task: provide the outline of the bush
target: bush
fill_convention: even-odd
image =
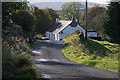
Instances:
[[[24,74],[20,77],[23,78],[30,78],[28,79],[32,78],[31,79],[35,78],[39,78],[39,74],[38,76],[39,73],[37,69],[33,66],[25,66],[23,67],[19,70],[20,74]]]
[[[21,54],[17,55],[19,54],[14,54],[14,58],[13,59],[16,67],[20,67],[20,68],[24,66],[31,65],[32,63],[31,56],[26,54]]]
[[[96,57],[97,56],[93,55],[92,56],[91,55],[89,59],[92,60],[96,59]]]
[[[97,62],[95,61],[91,61],[93,60],[89,61],[88,60],[88,65],[93,66],[95,66]]]
[[[22,10],[24,11],[20,11],[16,13],[14,20],[14,22],[23,27],[23,31],[24,30],[28,32],[33,32],[35,29],[36,22],[36,18],[33,14],[26,10]]]

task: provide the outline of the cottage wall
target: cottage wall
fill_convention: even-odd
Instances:
[[[81,26],[77,25],[76,27],[71,27],[70,25],[68,26],[63,30],[59,33],[59,38],[62,39],[66,36],[69,35],[69,34],[74,32],[78,30],[81,30],[85,36],[85,31]]]
[[[47,30],[45,33],[45,36],[49,38],[49,32]]]
[[[59,34],[55,34],[55,39],[53,40],[59,40]]]

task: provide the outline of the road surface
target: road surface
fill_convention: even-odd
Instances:
[[[117,78],[118,78],[118,74],[115,72],[110,71],[105,69],[95,68],[97,67],[91,67],[81,64],[76,63],[69,60],[63,55],[62,50],[64,42],[62,41],[54,41],[46,40],[42,40],[42,41],[39,46],[37,46],[32,49],[32,53],[30,54],[34,57],[35,63],[35,65],[40,72],[41,75],[39,75],[43,78],[49,79],[53,80],[54,79],[52,78],[57,79],[61,78],[66,80],[70,79],[73,80],[88,79],[95,78],[93,79],[98,78],[112,78],[111,80],[113,80],[113,78]]]

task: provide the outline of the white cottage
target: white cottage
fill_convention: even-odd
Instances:
[[[45,36],[49,38],[51,40],[60,40],[65,38],[65,36],[66,36],[74,32],[74,31],[81,30],[83,33],[85,37],[85,31],[80,25],[76,23],[74,17],[72,21],[65,21],[63,20],[55,22],[49,30],[45,32]],[[88,37],[96,37],[97,36],[97,32],[95,32],[89,33],[91,32],[87,33],[88,35]]]

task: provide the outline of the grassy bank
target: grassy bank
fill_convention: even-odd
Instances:
[[[15,49],[15,46],[11,51],[11,48],[9,47],[7,42],[5,41],[3,42],[2,51],[3,55],[2,53],[2,75],[3,79],[8,80],[12,78],[21,78],[26,79],[24,78],[31,80],[35,80],[33,79],[39,78],[39,74],[40,74],[38,70],[35,68],[33,58],[29,53],[31,52],[30,47],[26,42],[24,38],[23,43],[24,44],[20,47],[18,48],[20,49]],[[39,42],[35,42],[35,45],[34,43],[30,46],[34,46],[39,44]]]
[[[83,35],[78,31],[79,32],[75,32],[71,34],[64,39],[65,43],[64,44],[63,52],[66,57],[72,61],[79,63],[80,63],[91,66],[107,69],[112,70],[117,72],[120,67],[118,65],[119,61],[118,63],[118,57],[120,52],[120,46],[119,44],[111,43],[110,43],[106,41],[99,41],[90,39],[86,41],[83,37]]]

